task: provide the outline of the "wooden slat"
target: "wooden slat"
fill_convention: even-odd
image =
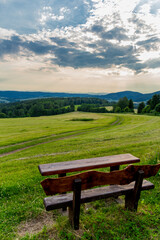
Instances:
[[[135,182],[133,182],[127,185],[115,185],[104,187],[97,188],[93,189],[85,190],[81,192],[81,203],[85,203],[90,202],[96,200],[104,199],[108,197],[113,197],[117,196],[124,195],[134,189]],[[53,210],[54,209],[58,209],[64,207],[71,206],[73,199],[73,193],[69,193],[65,195],[58,195],[50,197],[45,198],[44,200],[44,204],[47,211]],[[150,182],[146,180],[144,180],[143,183],[141,191],[142,190],[146,190],[153,189],[154,187],[154,185]]]
[[[59,178],[49,178],[42,181],[41,184],[47,196],[48,195],[53,195],[59,193],[67,192],[73,190],[73,181],[78,178],[82,180],[82,184],[81,189],[83,190],[87,189],[92,188],[95,186],[114,184],[122,185],[132,183],[130,182],[135,181],[137,174],[138,170],[143,170],[144,172],[144,178],[147,178],[156,175],[160,167],[160,163],[156,165],[144,165],[138,166],[130,165],[124,169],[119,171],[115,171],[108,173],[101,172],[95,171],[90,171],[70,176]]]
[[[135,163],[140,161],[140,159],[130,154],[119,154],[121,155],[116,155],[108,156],[93,158],[77,160],[73,161],[69,161],[54,163],[46,164],[42,164],[38,166],[40,172],[42,176],[46,176],[50,175],[59,174],[77,171],[87,170],[99,168],[116,166],[121,165]]]

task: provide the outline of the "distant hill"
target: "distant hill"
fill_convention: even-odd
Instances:
[[[151,93],[143,94],[138,92],[128,91],[121,91],[123,92],[112,93],[106,94],[108,95],[103,95],[102,97],[108,100],[117,101],[121,98],[125,96],[129,99],[131,99],[135,102],[140,102],[149,100],[154,94],[160,94],[160,91],[155,92]]]
[[[105,95],[103,94],[101,95],[97,93],[97,94],[70,93],[66,93],[60,92],[62,93],[50,92],[36,92],[18,91],[0,91],[0,102],[15,102],[25,100],[42,98],[57,97],[91,97],[105,99],[111,101],[117,101],[121,98],[125,96],[129,99],[131,99],[135,102],[147,101],[148,100],[155,94],[160,94],[160,91],[152,93],[144,94],[137,92],[130,91],[126,91],[114,93],[109,93]]]
[[[0,102],[13,102],[26,100],[33,99],[44,98],[57,97],[61,98],[66,97],[92,97],[95,95],[84,94],[60,93],[52,92],[54,93],[48,92],[34,92],[16,91],[0,91]]]

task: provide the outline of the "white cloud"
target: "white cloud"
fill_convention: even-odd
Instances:
[[[70,12],[70,10],[66,7],[64,7],[60,8],[59,13],[59,15],[56,15],[53,11],[54,9],[50,6],[46,6],[44,7],[43,8],[43,9],[40,14],[40,24],[44,26],[47,22],[53,20],[60,21],[64,19],[65,18],[65,14]]]
[[[9,30],[4,28],[0,28],[0,39],[7,39],[14,35],[17,35],[16,31],[12,30]]]
[[[138,42],[143,41],[155,36],[160,38],[160,10],[155,11],[155,7],[158,1],[146,1],[132,0],[134,1],[123,0],[119,1],[115,0],[92,0],[93,7],[89,11],[89,1],[83,0],[84,4],[88,6],[89,13],[85,22],[75,26],[70,25],[68,26],[57,27],[53,29],[47,24],[56,21],[62,22],[67,18],[67,14],[72,14],[72,10],[65,6],[61,7],[55,12],[51,6],[43,6],[39,14],[39,21],[43,29],[40,30],[33,34],[28,34],[18,35],[15,31],[2,28],[0,28],[0,38],[5,39],[9,39],[13,36],[19,36],[25,42],[43,42],[45,44],[58,46],[58,42],[51,41],[51,38],[56,38],[65,39],[77,46],[70,46],[68,54],[72,54],[71,49],[91,54],[100,54],[96,57],[101,60],[105,60],[103,53],[109,48],[104,43],[108,42],[112,45],[121,48],[127,46],[133,46],[133,51],[130,52],[137,58],[137,62],[144,63],[153,59],[158,59],[160,50],[159,42],[155,43],[156,47],[148,50],[144,43],[138,45]],[[11,78],[10,83],[17,86],[17,90],[21,88],[20,77],[25,81],[30,78],[32,80],[24,85],[29,91],[29,84],[34,87],[32,89],[36,90],[36,84],[40,81],[38,85],[40,90],[47,90],[49,87],[51,91],[61,91],[63,82],[63,91],[103,91],[105,88],[107,92],[127,89],[143,89],[141,83],[145,84],[153,74],[154,87],[158,88],[160,85],[157,77],[160,72],[158,68],[151,68],[151,66],[141,72],[140,76],[136,75],[134,70],[120,64],[99,68],[97,67],[93,68],[82,67],[78,70],[71,67],[61,67],[54,64],[52,60],[56,58],[55,54],[46,52],[40,56],[34,52],[27,50],[21,46],[18,54],[13,56],[7,54],[4,59],[6,61],[0,71],[4,78]],[[92,31],[93,25],[102,26],[102,33],[118,29],[124,29],[121,34],[125,34],[129,39],[123,39],[114,38],[108,39],[104,37],[97,31]],[[62,46],[67,50],[67,45]],[[7,61],[9,69],[7,73]],[[78,8],[75,5],[74,10]],[[152,44],[151,40],[148,44]],[[25,71],[26,76],[23,76]],[[15,78],[12,80],[12,76]],[[18,80],[16,82],[16,76]]]

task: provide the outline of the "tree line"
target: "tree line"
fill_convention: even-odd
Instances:
[[[157,94],[153,95],[151,99],[147,101],[146,105],[144,102],[141,102],[138,106],[138,114],[142,114],[149,113],[156,115],[160,115],[160,94]]]
[[[70,97],[66,98],[48,98],[29,100],[12,103],[0,103],[0,118],[5,118],[28,117],[32,117],[45,116],[61,114],[75,111],[75,105],[79,105],[77,109],[79,111],[87,112],[104,113],[110,112],[111,113],[134,113],[134,105],[132,99],[128,99],[127,97],[120,98],[117,103],[113,102],[109,102],[105,99],[93,98]],[[160,95],[156,94],[146,103],[142,102],[138,105],[137,113],[140,114],[150,113],[151,114],[160,115]],[[106,106],[113,106],[113,109],[109,111],[106,108]]]
[[[107,109],[99,104],[83,104],[77,108],[77,111],[89,112],[100,113],[105,113],[109,112]]]
[[[30,117],[45,116],[61,114],[69,112],[73,112],[75,109],[75,105],[88,104],[98,104],[99,106],[103,106],[109,104],[109,102],[103,99],[91,98],[83,98],[77,97],[79,98],[50,98],[31,100],[21,101],[23,102],[9,103],[6,104],[2,103],[0,105],[0,118],[7,118],[26,117]]]

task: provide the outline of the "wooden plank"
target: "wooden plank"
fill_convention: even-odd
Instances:
[[[112,184],[124,185],[136,180],[136,175],[139,170],[143,170],[144,172],[144,178],[147,178],[155,175],[158,171],[160,167],[160,163],[156,165],[140,165],[138,166],[130,165],[124,169],[119,171],[115,171],[108,173],[101,172],[95,171],[90,171],[70,176],[68,176],[60,178],[48,178],[42,181],[41,184],[47,196],[48,195],[53,195],[59,193],[67,192],[73,190],[73,181],[79,177],[82,181],[82,190],[92,188],[96,186]]]
[[[50,175],[67,173],[70,172],[86,170],[94,169],[98,168],[109,167],[120,165],[135,163],[140,161],[140,159],[130,154],[121,154],[117,155],[108,156],[93,158],[76,160],[72,161],[59,162],[55,163],[46,164],[42,164],[38,166],[40,172],[42,176],[46,176]]]
[[[108,186],[92,189],[81,191],[81,203],[85,203],[97,200],[104,199],[109,197],[113,197],[117,196],[124,195],[134,190],[135,182],[133,182],[127,185],[114,185]],[[44,200],[44,204],[47,211],[48,211],[61,208],[64,207],[71,206],[73,201],[73,193],[68,193],[65,195],[57,195],[50,197],[45,198]],[[154,185],[150,182],[144,179],[141,190],[146,190],[153,189],[154,187]]]

